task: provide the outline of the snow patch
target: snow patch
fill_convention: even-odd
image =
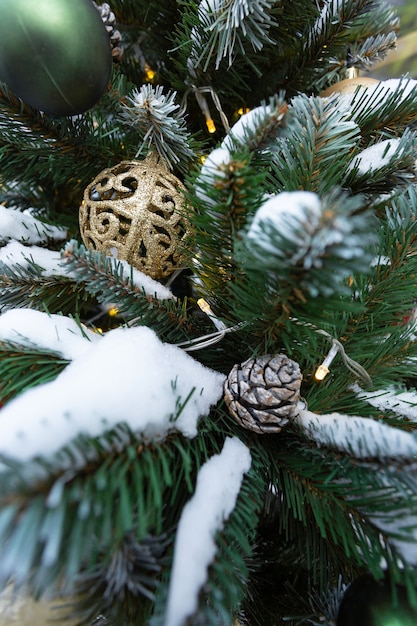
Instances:
[[[417,441],[413,435],[398,428],[395,428],[381,422],[368,418],[346,415],[335,412],[330,414],[319,415],[302,408],[294,421],[303,430],[304,434],[321,446],[330,446],[357,458],[365,458],[369,457],[384,458],[412,457],[417,454]]]
[[[393,157],[399,155],[398,150],[401,140],[396,138],[381,141],[365,149],[354,158],[349,168],[350,170],[357,168],[359,174],[365,174],[370,171],[374,171],[382,168],[388,165]]]
[[[47,224],[34,217],[29,209],[22,212],[17,210],[0,205],[0,241],[6,241],[13,239],[30,244],[34,244],[44,242],[49,239],[58,240],[62,240],[66,238],[68,232],[63,228]]]
[[[74,341],[73,360],[53,381],[29,389],[4,406],[0,415],[0,454],[15,460],[25,462],[40,456],[45,457],[53,455],[80,435],[98,437],[120,423],[126,423],[132,431],[143,434],[144,438],[164,438],[168,432],[179,431],[189,438],[197,435],[197,425],[199,418],[208,414],[210,409],[222,396],[224,376],[200,364],[179,348],[161,342],[153,331],[146,327],[113,329],[103,336],[97,335],[93,342],[84,337],[85,347],[75,346],[78,340],[74,322],[67,318],[39,313],[50,321],[37,319],[37,325],[27,339],[45,347],[49,342],[64,355],[69,342]],[[9,338],[17,338],[12,324],[8,324]],[[26,311],[26,316],[17,332],[22,331],[30,316]],[[55,327],[58,331],[57,346],[51,337]],[[50,339],[42,339],[43,329]],[[10,316],[16,315],[16,311],[10,311]],[[69,327],[65,333],[65,323]],[[3,339],[8,334],[5,329]]]
[[[165,621],[164,626],[182,626],[186,621],[198,608],[198,595],[207,578],[207,571],[216,554],[215,533],[223,529],[224,523],[234,509],[244,475],[249,471],[251,464],[250,450],[237,438],[227,438],[221,452],[208,460],[199,471],[195,493],[183,509],[177,531]]]

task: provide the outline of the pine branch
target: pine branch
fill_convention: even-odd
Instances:
[[[176,168],[184,172],[188,169],[190,162],[195,159],[194,143],[186,127],[184,118],[180,117],[179,105],[175,103],[175,93],[169,92],[165,95],[161,86],[155,88],[148,84],[142,86],[140,90],[136,89],[127,97],[122,109],[120,119],[123,125],[127,125],[138,134],[140,144],[137,155],[141,152],[144,146],[155,149],[159,155],[171,168]]]
[[[57,168],[47,173],[34,158],[42,152],[49,155],[54,150],[56,155],[64,145],[68,145],[71,130],[75,132],[75,127],[71,128],[71,121],[67,121],[67,129],[62,122],[55,122],[23,103],[9,92],[5,85],[1,85],[0,93],[2,142],[3,146],[3,154],[7,157],[3,171],[7,173],[13,165],[14,175],[7,178],[28,180],[28,176],[31,175],[31,183],[37,183],[44,180],[53,186],[62,183],[62,172]],[[84,145],[80,143],[71,145],[71,149],[75,160],[81,162],[87,155]],[[71,155],[66,155],[67,163],[71,159]],[[17,133],[15,128],[20,128],[21,132]],[[30,169],[26,171],[29,163]]]
[[[84,572],[78,577],[76,585],[76,600],[70,598],[66,604],[67,618],[80,620],[80,624],[90,624],[95,616],[104,613],[107,625],[144,623],[148,618],[158,585],[158,580],[162,572],[167,566],[167,552],[173,539],[165,533],[157,536],[149,535],[138,541],[132,533],[128,533],[115,546],[111,555],[101,554],[97,565],[88,572]]]
[[[358,126],[348,119],[348,115],[331,101],[327,101],[320,98],[311,98],[301,95],[292,100],[286,120],[286,128],[278,139],[276,149],[272,155],[273,179],[275,193],[282,190],[288,191],[301,189],[316,191],[321,194],[332,189],[337,185],[341,186],[347,161],[360,139],[360,131]]]
[[[54,207],[63,211],[78,205],[81,201],[82,191],[100,169],[105,168],[116,159],[125,158],[131,144],[128,137],[121,141],[119,132],[108,128],[108,111],[100,112],[96,110],[87,113],[83,116],[53,119],[24,104],[7,90],[3,83],[0,87],[0,113],[1,145],[0,160],[3,182],[21,182],[33,189],[42,188],[46,190],[56,189]],[[44,167],[45,162],[54,163],[49,169]],[[119,106],[119,100],[114,103]]]
[[[313,89],[317,92],[324,88],[333,75],[339,75],[347,66],[351,43],[356,47],[360,41],[365,46],[373,45],[373,56],[375,60],[386,53],[387,48],[395,46],[395,36],[392,32],[399,28],[393,11],[385,10],[370,0],[332,0],[325,3],[315,22],[306,28],[306,36],[303,40],[292,66],[289,81],[294,86],[298,85],[299,81],[303,81],[304,91]],[[377,40],[364,44],[363,38],[368,39],[371,33],[366,29],[371,21],[377,24],[381,38],[376,49]],[[310,83],[306,82],[310,77]]]
[[[414,272],[413,268],[416,264],[412,253],[415,239],[415,227],[410,231],[398,231],[384,234],[390,243],[390,248],[382,247],[392,251],[392,259],[388,264],[382,263],[373,268],[368,280],[359,277],[355,278],[356,299],[362,306],[362,312],[356,311],[355,315],[346,317],[347,326],[341,333],[346,339],[346,346],[349,354],[358,359],[374,380],[374,384],[382,387],[393,380],[397,382],[406,380],[413,370],[410,359],[416,357],[416,348],[413,338],[413,325],[407,325],[407,319],[410,315],[413,307],[415,284]],[[367,341],[365,346],[360,338],[361,333],[366,333]],[[391,293],[388,302],[385,293]],[[409,298],[404,296],[409,293]]]
[[[303,290],[307,297],[330,296],[336,292],[341,293],[351,291],[346,279],[355,271],[366,273],[373,256],[376,240],[372,232],[373,216],[368,213],[357,213],[363,207],[361,198],[350,197],[336,189],[320,198],[310,192],[284,192],[271,198],[258,210],[237,251],[236,257],[247,272],[248,278],[257,271],[265,273],[270,293],[278,293],[286,284],[294,291]]]
[[[367,37],[363,42],[353,42],[349,47],[349,61],[356,69],[367,71],[378,62],[383,60],[387,55],[391,51],[396,47],[397,38],[395,32],[391,32],[387,34],[379,34],[375,36]]]
[[[271,468],[280,467],[272,482],[278,494],[282,494],[281,502],[280,523],[284,531],[289,534],[293,519],[298,520],[329,543],[337,560],[344,554],[343,559],[355,567],[367,566],[377,577],[382,574],[381,565],[382,559],[386,559],[390,568],[396,569],[395,563],[404,559],[397,551],[396,544],[399,534],[407,538],[407,531],[389,524],[401,510],[412,519],[417,505],[416,490],[403,475],[414,476],[415,469],[413,460],[407,469],[401,466],[397,472],[392,466],[386,473],[381,466],[377,472],[371,471],[367,463],[361,464],[347,457],[336,459],[328,450],[325,458],[320,451],[297,449],[300,444],[291,445],[286,441],[286,449],[282,448]],[[301,539],[300,550],[308,554],[313,554],[312,546],[302,545],[308,536]],[[312,563],[314,579],[318,580],[323,574],[317,564]],[[337,564],[339,571],[344,568]]]
[[[193,48],[190,57],[190,62],[193,72],[201,65],[205,73],[213,59],[215,69],[218,70],[222,59],[227,58],[229,67],[231,65],[237,49],[240,54],[245,54],[245,48],[250,46],[259,53],[265,43],[274,43],[269,36],[269,30],[274,24],[272,13],[275,3],[270,0],[257,0],[249,5],[246,1],[238,0],[227,2],[214,3],[209,0],[203,0],[198,7],[198,21],[192,32]]]
[[[236,617],[236,609],[241,603],[246,595],[249,576],[249,570],[248,566],[256,539],[256,531],[259,515],[262,509],[266,487],[261,474],[250,473],[244,482],[235,508],[223,532],[217,536],[218,553],[215,561],[209,571],[204,591],[200,596],[198,613],[192,623],[199,623],[203,619],[208,623],[212,623],[220,618],[222,624],[231,624]]]
[[[367,138],[377,133],[383,136],[397,136],[405,131],[407,127],[413,129],[416,123],[417,115],[417,86],[406,78],[397,80],[382,81],[375,86],[358,91],[346,100],[351,113],[350,118],[360,127],[362,135]]]
[[[399,190],[416,181],[415,164],[415,153],[417,141],[416,133],[406,129],[401,138],[381,141],[356,154],[348,169],[344,183],[355,193],[361,192],[371,194],[386,193],[394,189]]]
[[[36,308],[41,311],[60,312],[64,314],[71,314],[75,311],[81,314],[91,308],[94,301],[90,295],[85,291],[84,286],[76,283],[67,276],[44,276],[42,268],[33,263],[26,267],[18,266],[8,266],[1,262],[0,267],[0,306],[8,308]]]
[[[230,132],[222,142],[221,148],[231,151],[239,151],[245,148],[252,152],[257,152],[275,145],[273,144],[276,137],[283,134],[282,130],[286,125],[288,117],[288,104],[284,99],[282,94],[273,96],[269,100],[269,104],[263,103],[258,107],[242,116],[233,126]]]
[[[166,560],[160,560],[157,568],[150,570],[140,559],[141,544],[144,551],[150,535],[162,535],[155,543],[156,553],[168,545],[163,535],[175,526],[181,509],[193,488],[196,472],[207,456],[218,450],[217,428],[194,440],[172,437],[161,443],[145,443],[126,426],[121,424],[100,438],[92,439],[82,436],[61,451],[52,459],[39,459],[23,464],[4,459],[0,499],[1,504],[0,529],[2,551],[0,578],[2,586],[12,577],[16,586],[28,585],[33,594],[47,590],[74,592],[79,584],[92,599],[92,610],[113,612],[121,621],[125,608],[134,613],[143,610],[141,597],[148,603],[150,590],[154,590]],[[126,594],[126,604],[109,606],[109,597],[105,593],[100,604],[95,604],[93,588],[85,589],[85,582],[91,577],[104,579],[112,590],[118,588]],[[139,586],[130,588],[126,571],[113,567],[127,543],[137,546],[136,575]],[[129,567],[129,557],[123,562]],[[184,488],[179,493],[178,484]]]
[[[385,35],[391,37],[393,32],[398,32],[400,25],[400,19],[395,8],[390,3],[382,2],[372,2],[368,4],[368,8],[363,10],[358,18],[351,25],[352,35],[352,39],[358,43],[363,42],[374,36]]]
[[[178,301],[174,299],[160,299],[152,296],[134,284],[133,280],[125,275],[122,264],[115,259],[110,258],[99,252],[86,250],[83,246],[79,246],[73,241],[68,245],[63,254],[66,265],[66,270],[71,273],[87,292],[103,304],[112,303],[118,310],[120,315],[128,322],[151,326],[162,336],[165,341],[177,341],[189,339],[193,329],[193,323],[187,315],[187,303]]]
[[[216,164],[211,161],[205,166],[196,182],[197,197],[191,199],[196,209],[196,213],[192,216],[195,244],[198,250],[194,266],[198,278],[202,281],[203,291],[210,299],[215,299],[219,304],[223,301],[222,307],[231,308],[227,303],[230,292],[230,282],[236,279],[237,268],[233,260],[235,241],[235,237],[245,223],[249,215],[257,205],[260,187],[265,174],[253,170],[250,165],[251,158],[247,151],[233,153],[228,161]]]
[[[24,349],[20,346],[5,342],[0,342],[0,381],[1,379],[0,396],[3,403],[31,387],[38,384],[43,384],[52,380],[63,370],[69,362],[57,355],[37,350]]]
[[[187,618],[187,623],[193,624],[208,623],[230,624],[236,616],[236,609],[244,597],[248,575],[248,569],[246,561],[250,560],[255,538],[257,523],[263,504],[266,485],[263,475],[255,471],[249,471],[243,481],[237,501],[231,515],[225,521],[223,530],[216,532],[216,556],[208,569],[207,578],[199,594],[197,607],[193,614]],[[156,626],[163,623],[166,607],[167,587],[163,584],[158,591],[156,599],[155,614],[151,621],[151,626]]]
[[[270,37],[277,43],[264,44],[262,51],[255,51],[248,40],[243,53],[237,49],[233,59],[233,63],[230,67],[226,58],[222,58],[218,70],[215,69],[215,51],[213,50],[210,66],[204,72],[202,64],[195,66],[198,58],[195,53],[207,40],[209,33],[205,33],[199,24],[197,3],[189,2],[185,6],[174,33],[174,39],[170,56],[174,60],[175,66],[170,76],[177,91],[187,96],[190,124],[193,129],[200,130],[205,120],[199,105],[194,96],[195,90],[204,89],[217,96],[222,110],[231,125],[237,118],[237,111],[241,108],[258,107],[260,102],[268,99],[278,93],[283,87],[282,75],[286,72],[280,54],[282,54],[281,38],[290,32],[296,40],[295,27],[292,23],[292,29],[285,29],[287,19],[292,22],[292,12],[287,12],[276,6],[272,10],[271,15],[279,12],[280,28],[271,25],[271,34],[274,29],[276,34]],[[210,97],[206,99],[216,126],[220,130],[213,135],[213,148],[223,136],[223,124],[222,119]],[[311,6],[303,0],[300,14],[311,13]],[[259,66],[264,59],[264,71],[260,71]],[[248,83],[253,89],[248,92]],[[184,93],[184,76],[186,89]]]

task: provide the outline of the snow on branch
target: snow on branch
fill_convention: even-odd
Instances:
[[[356,384],[351,387],[358,397],[366,401],[372,406],[384,411],[391,411],[396,414],[415,422],[417,421],[417,390],[412,390],[402,391],[392,388],[370,392],[366,392],[359,387],[360,386]]]
[[[241,116],[237,122],[232,127],[229,133],[222,142],[221,149],[233,152],[234,149],[246,146],[251,150],[255,150],[264,149],[268,143],[272,143],[279,131],[283,126],[285,121],[285,117],[288,111],[288,105],[281,96],[270,98],[269,104],[264,103]]]
[[[76,280],[84,282],[86,274],[86,264],[92,266],[97,273],[97,266],[99,266],[106,272],[118,277],[120,281],[128,280],[132,285],[143,291],[148,295],[155,297],[161,300],[170,299],[174,299],[175,297],[169,288],[142,272],[130,265],[127,261],[111,256],[106,256],[103,252],[87,249],[82,245],[78,244],[75,240],[70,240],[62,252],[63,258],[66,264],[65,269],[66,273]]]
[[[98,334],[82,326],[72,319],[61,315],[51,314],[51,315],[32,309],[22,309],[8,310],[0,316],[0,341],[19,345],[25,348],[32,348],[47,352],[51,352],[65,359],[73,360],[83,355],[89,348],[89,344],[100,339]]]
[[[0,275],[6,271],[14,268],[23,270],[30,267],[37,269],[39,274],[43,276],[61,275],[65,274],[65,270],[63,269],[61,256],[59,252],[40,247],[35,245],[27,246],[23,245],[17,241],[11,241],[0,249]]]
[[[344,288],[343,281],[352,271],[369,271],[375,239],[372,229],[372,216],[367,214],[355,214],[359,200],[338,194],[336,189],[333,194],[328,194],[320,198],[317,194],[307,191],[282,192],[266,200],[256,212],[243,241],[242,258],[244,263],[276,274],[279,278],[296,271],[300,276],[300,282],[314,297],[321,293],[329,295],[336,289]],[[332,274],[333,280],[329,278],[328,271]]]
[[[417,117],[417,81],[404,77],[399,79],[389,79],[370,85],[358,87],[353,93],[345,93],[330,97],[338,98],[338,110],[349,112],[351,120],[358,124],[361,129],[373,132],[378,128],[392,127],[397,128],[403,128],[415,121]]]
[[[208,568],[216,554],[215,534],[223,528],[224,522],[230,515],[234,509],[244,475],[251,467],[251,458],[249,450],[238,438],[228,438],[225,442],[222,451],[208,460],[199,471],[195,493],[183,509],[177,532],[166,614],[164,626],[182,626],[198,607],[198,595],[206,580]]]
[[[164,438],[168,432],[176,430],[188,437],[196,436],[198,419],[208,414],[210,407],[221,398],[224,376],[203,366],[179,348],[161,342],[153,331],[146,327],[115,329],[102,336],[82,330],[69,318],[26,310],[11,311],[0,318],[4,327],[2,339],[54,350],[74,359],[53,381],[31,388],[4,406],[0,423],[0,454],[7,458],[23,462],[40,457],[50,457],[79,436],[99,437],[119,423],[126,423],[132,431],[143,434],[144,438]],[[7,316],[7,324],[2,320]]]
[[[180,111],[180,105],[175,102],[176,92],[163,93],[163,87],[159,85],[155,87],[150,84],[143,84],[140,89],[134,89],[131,95],[126,97],[126,102],[123,106],[121,120],[134,128],[142,136],[142,144],[139,148],[137,154],[141,152],[142,146],[154,147],[158,154],[172,169],[174,165],[180,167],[183,160],[188,161],[195,156],[190,144],[191,137],[186,125],[185,120]]]
[[[387,536],[387,541],[394,547],[405,563],[412,565],[417,565],[417,515],[413,512],[409,513],[411,507],[407,506],[397,507],[392,511],[384,513],[383,512],[373,515],[367,512],[366,517],[383,533]]]
[[[334,413],[322,415],[316,414],[305,409],[301,409],[295,421],[307,437],[316,442],[318,446],[331,447],[351,455],[357,458],[408,458],[417,456],[417,442],[415,437],[410,433],[369,418]]]
[[[202,59],[206,58],[204,69],[205,71],[212,56],[216,53],[215,68],[219,68],[222,59],[227,58],[230,67],[237,46],[243,54],[245,53],[244,40],[249,41],[255,51],[261,50],[265,43],[274,43],[269,36],[269,31],[274,22],[270,12],[276,3],[272,0],[201,0],[198,10],[199,29],[194,28],[192,33],[193,49],[190,59],[189,64],[192,71],[198,66]]]
[[[400,152],[402,148],[400,139],[394,138],[395,139],[381,141],[367,148],[355,156],[350,166],[351,169],[357,168],[359,174],[366,174],[371,170],[381,169],[390,164],[393,157],[401,156]]]
[[[399,185],[413,183],[416,177],[415,168],[415,155],[417,143],[417,138],[415,133],[407,129],[400,138],[393,138],[376,142],[355,155],[347,170],[348,181],[357,185],[362,183],[362,188],[376,183],[394,184]]]
[[[62,240],[66,238],[67,234],[67,229],[47,224],[36,218],[29,209],[22,212],[17,210],[0,205],[0,241],[5,242],[14,239],[29,244],[36,244],[50,240]]]
[[[102,255],[106,261],[109,271],[120,276],[121,281],[125,277],[129,279],[134,286],[144,290],[146,294],[157,297],[162,300],[175,298],[170,289],[131,266],[128,262],[112,257],[106,257],[97,251],[88,251],[82,246],[73,241],[68,242],[62,253],[33,245],[29,246],[23,245],[17,241],[12,241],[0,249],[0,274],[15,270],[36,269],[37,275],[45,277],[59,276],[82,282],[85,271],[84,266],[79,273],[74,267],[82,256],[88,262],[95,262],[95,257]]]

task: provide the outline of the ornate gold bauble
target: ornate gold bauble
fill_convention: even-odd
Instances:
[[[189,233],[190,227],[184,211],[184,186],[154,155],[150,155],[143,161],[124,161],[113,167],[103,170],[85,190],[79,214],[81,236],[87,248],[97,250],[126,261],[136,268],[155,279],[166,277],[180,267],[185,257],[181,244]]]
[[[328,97],[335,93],[345,94],[354,93],[358,87],[367,87],[372,86],[380,82],[379,80],[370,77],[358,76],[357,77],[345,79],[334,84],[329,87],[321,93],[320,92],[320,97]]]

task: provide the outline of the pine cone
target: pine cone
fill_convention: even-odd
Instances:
[[[111,10],[110,4],[106,3],[99,5],[93,0],[93,2],[100,14],[103,22],[109,35],[113,62],[116,64],[122,60],[123,55],[123,51],[121,47],[121,33],[116,28],[116,19],[115,15]]]
[[[225,402],[231,414],[241,426],[261,434],[270,433],[278,433],[295,415],[300,395],[300,390],[302,375],[298,364],[290,359],[285,355],[265,355],[255,359],[249,359],[242,363],[233,367],[224,385],[224,396]]]

